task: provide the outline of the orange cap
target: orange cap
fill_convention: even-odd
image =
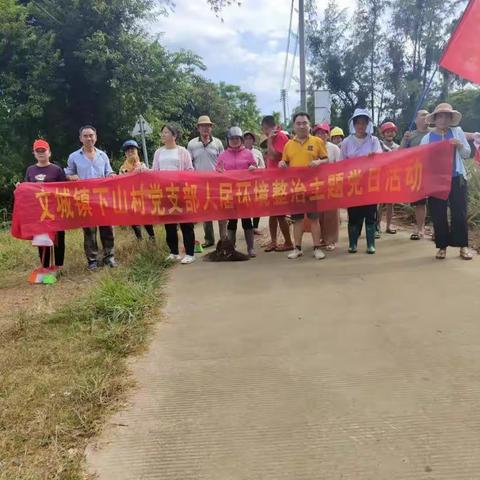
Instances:
[[[49,143],[42,139],[36,139],[33,145],[33,150],[39,149],[43,149],[50,150],[50,148]]]

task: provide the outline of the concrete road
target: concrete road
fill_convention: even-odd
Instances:
[[[148,353],[133,366],[138,385],[127,407],[112,418],[100,440],[87,453],[89,469],[101,480],[300,480],[304,479],[347,480],[471,480],[480,478],[480,260],[461,261],[455,248],[444,262],[435,260],[432,241],[411,242],[405,233],[379,240],[377,256],[346,254],[345,231],[339,250],[321,262],[314,260],[308,247],[304,259],[293,261],[278,253],[261,253],[257,259],[242,263],[213,264],[200,261],[191,266],[177,266],[172,272],[167,293],[166,319],[160,323]]]

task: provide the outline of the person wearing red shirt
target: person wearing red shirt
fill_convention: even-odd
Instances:
[[[261,127],[263,134],[267,137],[265,157],[266,168],[277,168],[282,156],[283,150],[286,144],[289,140],[288,136],[276,126],[275,120],[273,116],[269,115],[264,117],[261,123]],[[270,252],[274,251],[281,252],[294,250],[290,231],[290,227],[285,216],[273,216],[269,218],[270,242],[266,245],[265,252]],[[278,245],[277,242],[278,227],[279,227],[285,240],[284,244]]]

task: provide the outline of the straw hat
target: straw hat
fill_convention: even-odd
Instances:
[[[460,122],[462,118],[462,114],[454,109],[450,104],[446,103],[440,103],[435,109],[432,113],[426,116],[426,121],[432,125],[434,123],[436,114],[443,113],[450,113],[452,118],[451,122],[451,126],[457,126]]]
[[[197,122],[197,126],[200,125],[213,125],[213,123],[207,115],[204,115],[199,117]]]
[[[256,137],[255,133],[251,131],[245,131],[243,135],[244,137],[249,136],[250,136],[254,139],[253,140],[255,144],[257,138]]]

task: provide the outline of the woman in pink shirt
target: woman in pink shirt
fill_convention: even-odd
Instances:
[[[190,154],[186,148],[176,145],[180,135],[179,129],[174,124],[166,124],[163,128],[161,134],[161,140],[164,146],[157,149],[154,156],[152,171],[184,171],[193,170],[192,160]],[[167,257],[167,261],[179,261],[183,264],[190,264],[194,262],[195,258],[194,254],[195,246],[194,223],[180,223],[185,251],[185,255],[182,260],[179,255],[178,236],[178,224],[165,224],[166,237],[166,241],[171,254]]]
[[[251,150],[245,148],[243,134],[242,130],[238,127],[231,127],[227,133],[228,148],[218,156],[216,167],[216,171],[221,172],[229,170],[240,170],[244,169],[255,170],[258,166]],[[254,232],[253,223],[251,218],[243,218],[241,220],[247,246],[248,254],[251,258],[256,256],[254,248]],[[236,234],[238,219],[232,219],[228,221],[227,232],[228,239],[235,245],[236,241]]]

